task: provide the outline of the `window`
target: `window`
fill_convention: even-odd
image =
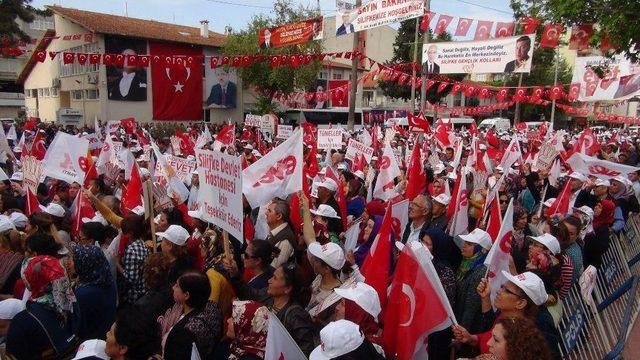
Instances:
[[[72,90],[71,93],[72,99],[75,100],[82,100],[82,90]]]
[[[51,88],[51,96],[54,97],[58,97],[59,95],[59,89],[57,88]]]
[[[30,24],[30,28],[34,30],[40,30],[44,31],[50,29],[54,29],[54,22],[53,20],[45,19],[39,18],[41,19],[36,19],[32,22]]]
[[[25,98],[30,98],[31,91],[30,89],[26,89],[24,90],[25,96]]]
[[[97,89],[89,89],[85,90],[85,98],[88,100],[97,100],[99,97],[99,93]]]
[[[328,78],[328,73],[325,71],[321,71],[319,74],[319,79],[327,80]]]
[[[48,88],[44,88],[43,91],[43,96],[45,97],[49,97],[50,95],[50,89]]]
[[[80,65],[76,60],[71,64],[64,64],[62,59],[62,55],[57,57],[60,70],[60,77],[69,76],[83,74],[90,72],[97,72],[99,68],[99,64],[91,64],[87,61],[84,65]],[[99,48],[97,43],[92,43],[81,46],[74,47],[63,51],[67,52],[78,53],[94,53],[98,52]]]
[[[332,79],[335,80],[341,80],[343,78],[342,73],[333,73],[332,75]]]
[[[38,89],[37,90],[37,96],[39,97],[43,97],[43,90],[44,89],[40,88]]]

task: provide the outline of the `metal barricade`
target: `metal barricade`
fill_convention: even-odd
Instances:
[[[619,240],[625,257],[628,263],[629,268],[634,275],[640,275],[640,223],[639,214],[632,213],[629,216],[625,225],[624,231],[620,233]]]

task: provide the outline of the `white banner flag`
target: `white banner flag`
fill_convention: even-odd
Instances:
[[[270,312],[269,315],[269,322],[267,334],[264,359],[267,360],[279,360],[283,359],[290,360],[305,360],[307,359],[296,343],[283,325],[279,320],[276,315]]]
[[[89,150],[92,150],[99,149],[103,146],[102,141],[101,141],[96,133],[91,133],[84,136],[82,137],[87,140],[89,145],[88,146]]]
[[[575,153],[566,161],[574,171],[581,173],[587,176],[594,176],[601,179],[611,179],[622,174],[626,177],[629,173],[640,170],[640,168],[616,163],[610,161],[602,160],[580,153]]]
[[[410,200],[406,199],[399,202],[394,203],[391,207],[392,215],[392,229],[396,235],[401,238],[408,222],[409,218],[408,217],[409,201]]]
[[[513,198],[511,198],[507,209],[503,218],[502,224],[496,240],[494,242],[484,262],[488,270],[488,278],[490,279],[491,293],[491,302],[493,303],[498,290],[507,280],[502,274],[502,270],[509,272],[509,264],[512,242],[513,220]]]
[[[522,154],[519,142],[517,138],[518,137],[514,137],[509,145],[506,150],[500,163],[505,173],[509,172],[508,171],[515,162],[522,159]]]
[[[344,35],[385,25],[400,22],[409,19],[423,16],[424,12],[424,1],[420,0],[390,1],[384,0],[373,0],[352,10],[340,9],[337,12],[335,17],[336,21],[335,27],[336,31],[335,36]]]
[[[60,131],[59,131],[50,145],[43,161],[43,171],[44,175],[57,179],[62,180],[70,184],[76,182],[83,185],[87,162],[88,139],[78,138]]]
[[[355,160],[355,155],[359,153],[359,154],[363,155],[367,163],[370,163],[373,155],[374,149],[361,143],[357,141],[350,137],[348,144],[346,152],[345,157],[350,160]]]
[[[394,179],[401,174],[400,170],[397,163],[396,158],[388,142],[384,149],[383,154],[379,162],[380,170],[373,193],[373,198],[379,198],[383,200],[387,200],[397,195],[395,187]]]
[[[578,100],[586,102],[592,101],[615,100],[627,99],[640,94],[640,72],[638,69],[639,65],[633,63],[621,55],[610,58],[599,56],[594,56],[576,57],[575,62],[572,80],[572,84],[580,84]],[[606,73],[602,79],[593,71],[592,66],[602,66],[604,63],[608,68]]]
[[[302,189],[303,157],[303,150],[302,131],[299,129],[294,132],[290,138],[268,153],[243,171],[243,191],[251,207],[254,208],[267,204],[275,197],[286,198],[286,196]]]

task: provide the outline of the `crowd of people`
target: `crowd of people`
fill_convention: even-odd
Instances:
[[[113,179],[102,169],[88,184],[70,183],[46,176],[36,189],[39,208],[31,211],[20,160],[39,133],[46,148],[59,130],[78,137],[95,129],[63,129],[47,123],[18,133],[21,142],[8,140],[13,150],[2,167],[8,176],[0,184],[0,335],[7,358],[142,359],[224,359],[250,360],[266,358],[271,313],[279,320],[302,353],[311,359],[394,359],[385,342],[384,306],[377,290],[361,270],[382,235],[385,215],[394,203],[410,198],[406,227],[392,229],[390,242],[427,248],[456,320],[454,325],[431,333],[421,346],[431,359],[460,358],[493,359],[560,359],[561,349],[558,324],[563,312],[563,301],[588,265],[600,266],[611,235],[622,231],[628,218],[639,211],[640,170],[603,179],[573,170],[564,160],[573,151],[580,151],[580,130],[566,132],[538,129],[536,140],[516,128],[500,133],[491,130],[447,129],[458,141],[439,145],[435,134],[416,133],[397,128],[383,140],[380,127],[345,132],[341,149],[317,150],[312,128],[305,128],[305,186],[310,189],[274,199],[266,206],[253,209],[244,201],[244,239],[237,239],[207,222],[198,202],[199,174],[194,171],[186,200],[169,190],[171,201],[150,219],[144,207],[122,208],[121,203],[128,181],[122,168]],[[493,297],[485,259],[494,242],[489,218],[493,215],[503,218],[511,202],[513,211],[509,270],[503,273],[507,280]],[[633,166],[640,164],[640,138],[621,129],[592,134],[601,147],[591,155],[602,160]],[[278,145],[255,129],[238,127],[233,141],[218,150],[243,158],[244,166],[250,166]],[[153,163],[139,135],[118,131],[98,131],[129,149],[136,160],[142,180],[153,179]],[[380,172],[382,152],[387,145],[394,151],[401,173],[393,182],[395,196],[383,200],[371,195]],[[469,224],[462,234],[451,236],[457,188],[465,181]],[[349,137],[361,139],[364,133],[375,152],[364,168],[345,157]],[[541,145],[559,138],[559,174],[535,161]],[[420,146],[424,185],[418,194],[409,195],[412,149]],[[74,222],[76,198],[84,195],[96,212],[94,217]],[[500,166],[505,151],[515,138],[522,156],[507,166]],[[156,138],[161,153],[187,157],[186,151],[174,148],[169,138]],[[390,280],[401,246],[393,245],[391,251]],[[202,125],[193,125],[186,134],[194,140],[203,132]],[[485,203],[495,186],[495,207]],[[214,149],[214,141],[206,141],[201,148]],[[355,230],[355,245],[346,245],[350,236]],[[221,125],[209,128],[214,136],[221,131]],[[558,212],[562,196],[569,204]],[[497,159],[482,155],[498,151]]]

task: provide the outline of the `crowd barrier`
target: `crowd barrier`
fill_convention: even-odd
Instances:
[[[611,236],[609,248],[603,256],[602,264],[597,270],[593,293],[583,292],[579,284],[575,284],[563,302],[563,313],[558,325],[560,336],[559,348],[563,359],[620,359],[629,333],[640,310],[640,300],[637,295],[640,284],[640,238],[640,223],[637,214],[630,214],[625,228],[620,234]]]

